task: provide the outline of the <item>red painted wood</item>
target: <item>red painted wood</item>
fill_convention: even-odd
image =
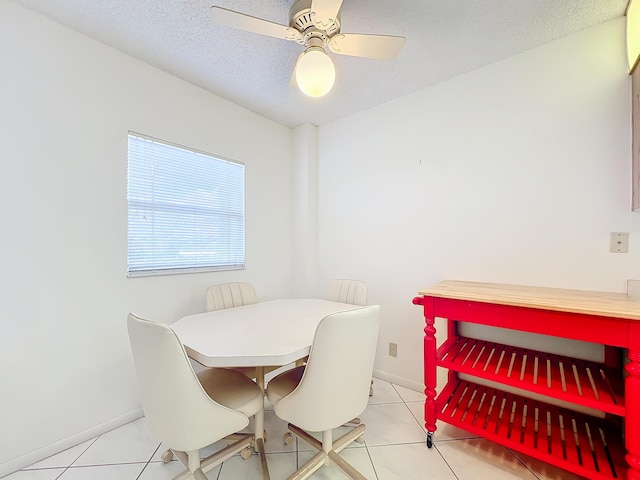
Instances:
[[[640,480],[640,344],[640,321],[600,316],[425,296],[414,299],[414,304],[424,306],[425,326],[424,355],[425,377],[425,422],[428,432],[435,432],[435,420],[441,420],[587,478],[596,480],[615,479]],[[467,322],[598,343],[606,346],[605,363],[600,364],[458,336],[458,322]],[[458,379],[462,373],[607,413],[603,420],[550,404]],[[436,317],[447,319],[448,339],[436,350],[436,333],[434,323]],[[436,395],[436,366],[449,369],[449,380],[440,394]],[[630,362],[626,367],[627,377],[623,380],[621,373],[621,348],[628,348]],[[551,421],[548,433],[548,417]]]
[[[521,452],[591,479],[625,478],[627,467],[622,456],[613,454],[623,449],[622,438],[608,419],[596,419],[579,413],[465,381],[460,381],[446,386],[438,400],[438,409],[441,420]],[[538,408],[538,429],[537,440],[535,433],[535,412]],[[528,408],[523,431],[522,422],[525,404]],[[607,448],[611,452],[613,464],[608,461]],[[600,428],[605,434],[606,448],[600,434]],[[515,403],[516,409],[511,423],[512,408]],[[550,434],[548,429],[547,418],[551,419]],[[587,425],[591,433],[591,442],[588,434]],[[577,433],[574,434],[574,421]],[[564,443],[562,429],[564,425]]]
[[[434,309],[438,316],[453,320],[494,326],[528,332],[545,334],[560,337],[581,340],[619,347],[628,347],[629,338],[628,331],[629,320],[546,310],[443,298],[425,297],[433,299]]]
[[[613,391],[602,377],[601,369],[612,384],[620,385],[621,369],[612,369],[596,363],[565,358],[556,355],[539,353],[534,351],[460,337],[448,338],[437,351],[437,361],[438,365],[460,373],[465,373],[556,398],[617,415],[625,416],[624,394],[621,390]],[[562,387],[561,364],[564,368],[565,391]],[[538,361],[538,375],[534,377],[536,357]],[[515,359],[509,375],[510,359],[513,355]],[[520,378],[522,363],[525,363],[524,376]],[[592,383],[586,370],[591,372]],[[525,354],[528,360],[523,362]]]
[[[632,346],[628,353],[629,361],[625,368],[628,375],[625,380],[625,394],[627,398],[635,400],[630,402],[627,411],[625,432],[627,453],[626,459],[633,472],[628,476],[629,480],[640,480],[640,347],[640,325],[637,323],[633,323],[630,329],[631,344]]]
[[[437,417],[436,412],[436,393],[437,374],[435,326],[435,317],[433,313],[433,299],[426,297],[422,300],[416,302],[424,306],[424,313],[426,326],[424,330],[425,334],[424,341],[424,372],[425,394],[426,398],[425,405],[425,427],[429,433],[433,433],[437,430],[436,421]]]

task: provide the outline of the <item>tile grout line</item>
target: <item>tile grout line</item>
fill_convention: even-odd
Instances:
[[[433,449],[434,447],[444,462],[450,470],[454,477],[459,480],[458,476],[451,465],[449,463],[442,453],[437,447],[436,443],[434,441],[433,445]]]
[[[94,445],[94,444],[98,439],[100,436],[99,434],[98,436],[94,438],[88,446],[74,459],[70,462],[56,478],[56,480],[60,479],[71,467],[84,453],[86,453],[89,448]]]
[[[380,480],[378,475],[376,467],[370,452],[369,449],[368,445],[365,440],[365,446],[369,460],[372,466],[376,480]]]
[[[540,480],[540,478],[535,472],[531,470],[527,464],[510,448],[509,447],[505,447],[506,450],[523,466],[538,480]]]
[[[439,450],[434,441],[433,448],[435,448],[438,454],[443,461],[447,466],[451,472],[454,477],[458,480],[460,479],[452,467],[448,462],[440,450]],[[415,416],[412,411],[407,404],[407,403],[399,392],[397,392],[405,405],[422,430],[424,428],[420,421]],[[397,390],[395,384],[391,383],[392,387]],[[425,437],[425,441],[420,443],[426,445],[426,439]],[[414,402],[417,403],[419,402]],[[426,432],[425,435],[426,436]]]
[[[136,478],[136,480],[139,480],[142,475],[149,465],[154,456],[158,451],[162,445],[161,441],[156,448],[152,453],[142,469]]]

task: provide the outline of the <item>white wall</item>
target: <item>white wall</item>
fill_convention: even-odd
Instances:
[[[126,330],[126,316],[129,311],[168,323],[186,314],[204,311],[205,289],[208,284],[243,279],[253,282],[261,299],[292,295],[292,131],[8,2],[0,0],[0,146],[0,208],[2,212],[0,303],[0,377],[2,384],[0,399],[0,476],[141,414]],[[242,271],[126,279],[126,166],[128,129],[246,163],[247,269]]]
[[[255,284],[261,299],[308,294],[317,271],[316,293],[321,296],[330,277],[354,277],[368,282],[370,302],[383,305],[384,322],[376,366],[377,373],[418,389],[422,382],[422,314],[410,301],[420,288],[447,278],[621,291],[627,278],[638,278],[640,216],[630,213],[630,85],[625,69],[623,19],[619,19],[317,129],[304,126],[293,132],[12,4],[0,1],[0,145],[0,200],[3,224],[0,246],[1,286],[0,395],[0,475],[140,414],[125,325],[128,311],[167,322],[204,308],[204,289],[211,283],[246,279]],[[130,129],[247,163],[247,267],[246,271],[126,279],[126,133]],[[630,231],[630,254],[608,254],[610,231]],[[398,359],[386,357],[388,341],[399,343]],[[312,238],[317,227],[317,244],[299,245]],[[317,225],[303,214],[318,215]]]
[[[624,291],[626,279],[640,276],[640,215],[630,212],[630,83],[625,64],[624,19],[620,18],[356,115],[319,128],[319,291],[331,277],[363,278],[369,285],[369,302],[382,304],[383,322],[376,364],[378,374],[418,388],[422,383],[422,310],[410,303],[420,289],[445,279],[498,282],[582,289]],[[630,231],[630,254],[609,254],[609,232]],[[398,342],[398,359],[387,356],[388,342]]]
[[[293,292],[295,297],[302,298],[313,297],[316,288],[317,272],[317,247],[318,177],[318,128],[308,123],[296,127],[293,131],[293,170],[294,174],[293,187],[293,229],[294,233],[292,259],[293,257]]]

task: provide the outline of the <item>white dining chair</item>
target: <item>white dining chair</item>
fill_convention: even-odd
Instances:
[[[367,305],[367,286],[365,282],[359,280],[347,279],[334,279],[329,282],[324,299],[339,302],[362,306]],[[369,395],[373,396],[373,378],[370,383],[370,388]]]
[[[328,461],[332,462],[351,478],[357,480],[367,479],[340,456],[339,452],[364,434],[365,424],[360,424],[333,441],[333,430],[345,424],[362,413],[368,404],[369,380],[372,374],[380,324],[379,306],[375,305],[338,313],[324,317],[317,327],[307,364],[280,374],[270,381],[267,388],[267,396],[273,404],[276,416],[288,422],[288,428],[292,434],[302,439],[318,451],[313,457],[290,476],[287,480],[300,480],[306,478]],[[322,440],[318,441],[308,432],[322,432]]]
[[[359,280],[345,279],[334,279],[329,282],[324,299],[328,300],[362,306],[367,305],[367,286],[365,282]]]
[[[242,374],[226,369],[210,368],[196,374],[181,343],[173,330],[167,325],[128,314],[128,332],[145,416],[153,433],[171,449],[161,456],[165,463],[169,462],[174,454],[185,466],[186,470],[172,478],[176,480],[190,479],[207,480],[206,472],[237,453],[245,459],[250,457],[254,436],[250,433],[236,434],[249,425],[249,419],[263,409],[263,395],[261,389],[252,381]],[[201,460],[199,450],[223,439],[227,439],[229,445]],[[268,470],[263,462],[263,478],[269,479]]]
[[[255,289],[253,285],[247,282],[235,282],[213,285],[208,288],[206,292],[206,312],[258,303],[258,301]]]

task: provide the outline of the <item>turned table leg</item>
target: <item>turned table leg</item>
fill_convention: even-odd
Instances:
[[[426,324],[424,330],[425,334],[424,341],[424,374],[425,394],[426,398],[425,403],[425,426],[427,430],[427,446],[431,448],[433,441],[433,436],[436,430],[436,391],[437,375],[436,356],[435,319],[433,313],[433,299],[428,297],[416,297],[413,304],[419,304],[424,306],[424,313]]]

